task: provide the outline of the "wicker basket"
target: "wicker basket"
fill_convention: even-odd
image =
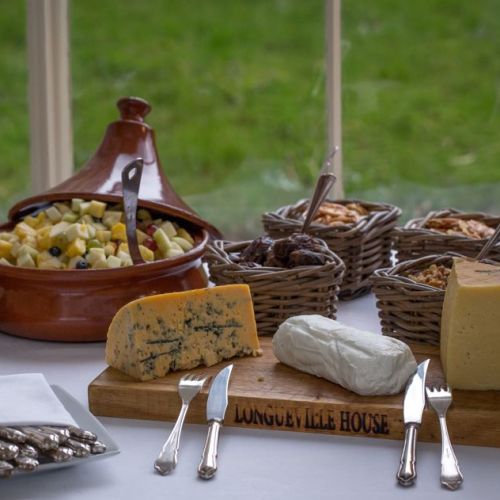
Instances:
[[[447,209],[440,211],[431,212],[425,217],[411,220],[403,227],[395,228],[393,232],[394,247],[397,251],[397,257],[400,262],[425,256],[441,254],[448,252],[455,252],[473,258],[477,256],[487,240],[483,239],[473,239],[464,235],[450,235],[422,227],[428,219],[450,217],[464,219],[472,219],[480,221],[494,229],[500,224],[500,216],[495,216],[482,213],[467,213],[452,209]],[[500,242],[488,253],[491,260],[500,261]]]
[[[373,291],[377,298],[377,304],[383,334],[408,342],[420,342],[439,346],[441,317],[445,291],[429,285],[418,283],[405,276],[420,271],[433,264],[441,264],[451,268],[453,261],[453,257],[463,257],[463,255],[449,253],[445,255],[432,255],[400,263],[393,267],[375,271],[372,277]],[[498,265],[498,263],[490,260],[482,260],[481,262]]]
[[[334,226],[312,223],[308,233],[325,241],[330,249],[336,253],[345,262],[346,270],[340,291],[340,298],[346,300],[352,299],[365,293],[370,290],[370,275],[377,269],[391,265],[390,256],[392,246],[391,233],[401,213],[400,209],[392,205],[377,203],[372,203],[356,200],[327,200],[345,205],[349,203],[359,203],[371,213],[355,224]],[[283,207],[274,212],[263,214],[263,222],[265,230],[271,237],[276,238],[287,236],[295,232],[300,232],[309,201],[301,200],[296,205]]]
[[[211,280],[218,285],[237,283],[248,284],[251,291],[258,331],[259,335],[273,335],[281,323],[289,317],[302,314],[319,314],[335,320],[339,288],[345,269],[343,261],[325,246],[323,252],[329,262],[320,266],[304,266],[288,269],[273,267],[252,267],[237,263],[235,257],[249,245],[250,241],[233,243],[216,240],[207,250],[205,257],[209,267]]]

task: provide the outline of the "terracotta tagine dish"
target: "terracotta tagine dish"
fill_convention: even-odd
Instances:
[[[120,307],[132,300],[147,295],[205,287],[208,281],[201,260],[209,237],[221,238],[219,231],[193,211],[176,193],[163,172],[156,149],[154,131],[143,120],[152,108],[145,100],[133,97],[119,99],[117,104],[121,115],[119,120],[109,125],[102,142],[95,154],[74,176],[44,193],[33,196],[15,204],[9,212],[9,221],[0,226],[0,232],[12,231],[24,217],[39,213],[54,203],[71,205],[71,200],[78,199],[86,201],[94,200],[110,206],[123,203],[122,172],[125,166],[138,158],[143,158],[143,168],[138,199],[138,207],[153,217],[169,221],[189,234],[191,243],[182,253],[125,267],[49,269],[22,267],[15,265],[0,265],[0,331],[18,336],[34,339],[72,342],[105,340],[110,321]]]

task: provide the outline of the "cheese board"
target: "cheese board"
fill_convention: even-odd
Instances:
[[[270,337],[260,337],[263,356],[256,358],[239,358],[207,368],[202,366],[189,372],[213,376],[225,365],[235,363],[229,390],[229,403],[223,425],[241,427],[391,439],[402,439],[404,434],[402,405],[404,393],[393,396],[359,396],[325,380],[298,371],[279,362],[273,354]],[[141,383],[110,366],[90,383],[88,391],[90,412],[98,416],[175,421],[181,405],[177,390],[179,380],[186,372],[174,372],[163,378]],[[500,391],[457,391],[453,392],[453,404],[448,413],[448,423],[451,440],[456,444],[500,447]],[[439,387],[444,383],[438,347],[414,343],[412,350],[418,362],[431,358],[426,385]],[[418,440],[433,442],[441,442],[438,422],[431,409],[425,409]],[[209,384],[192,402],[186,420],[191,423],[206,424],[205,411]]]

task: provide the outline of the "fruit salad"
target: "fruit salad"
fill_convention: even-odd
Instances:
[[[109,204],[97,200],[85,201],[81,199],[73,199],[70,201],[56,202],[45,208],[25,217],[10,231],[0,232],[0,264],[4,265],[43,269],[105,269],[131,266],[132,262],[127,243],[125,217],[122,206]],[[137,237],[143,261],[150,262],[180,256],[194,247],[194,240],[187,230],[181,227],[175,222],[162,218],[154,218],[150,211],[140,208],[137,212]]]

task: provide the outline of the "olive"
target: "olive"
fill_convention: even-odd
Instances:
[[[49,249],[48,251],[52,256],[57,257],[61,255],[62,251],[58,246],[54,246],[50,248]]]
[[[87,269],[89,266],[88,262],[86,260],[82,259],[77,262],[75,268],[78,269]]]

